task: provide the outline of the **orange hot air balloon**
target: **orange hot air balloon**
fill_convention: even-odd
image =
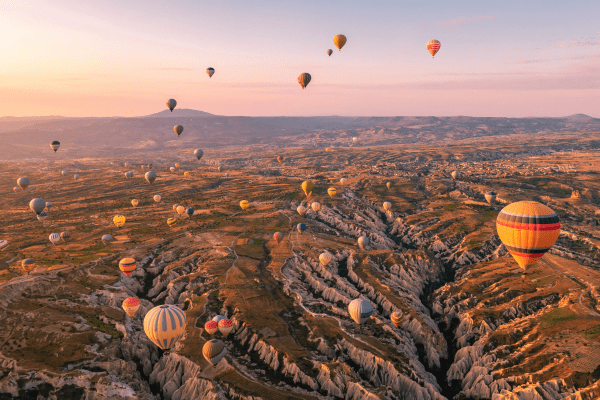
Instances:
[[[136,313],[140,306],[140,302],[139,299],[132,297],[125,299],[122,304],[122,307],[127,314],[131,317],[133,317]]]
[[[540,203],[533,201],[520,201],[509,205],[502,209],[497,218],[497,229],[499,237],[508,251],[514,258],[522,269],[526,270],[528,266],[533,264],[547,252],[555,243],[560,233],[560,223],[557,214],[550,208]]]
[[[284,157],[282,156],[278,156],[277,159],[278,162],[281,163],[284,161]]]
[[[218,323],[215,321],[209,320],[211,321],[206,322],[205,325],[205,329],[210,335],[214,335],[218,330]]]
[[[341,49],[346,43],[347,39],[345,35],[339,34],[335,36],[334,35],[333,41],[334,45],[341,51]]]
[[[426,47],[430,54],[431,54],[433,58],[439,50],[441,46],[441,43],[437,40],[433,39],[435,40],[431,40],[427,43]]]
[[[275,241],[279,244],[282,240],[283,238],[283,234],[280,232],[276,232],[273,237]]]
[[[297,79],[302,88],[303,89],[308,85],[311,80],[311,75],[308,73],[301,73]]]
[[[403,322],[403,318],[402,313],[398,312],[393,312],[390,318],[392,323],[398,328],[401,324]]]
[[[119,263],[119,267],[122,272],[128,277],[131,275],[136,268],[136,263],[135,259],[131,258],[123,258]]]

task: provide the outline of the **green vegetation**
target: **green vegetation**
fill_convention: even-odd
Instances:
[[[542,324],[542,328],[547,328],[559,323],[567,321],[578,318],[578,315],[570,310],[566,309],[559,309],[552,311],[541,316]]]
[[[110,335],[115,338],[120,338],[124,336],[122,332],[118,331],[113,325],[107,324],[92,316],[87,318],[87,324],[99,330],[100,331]]]
[[[444,210],[450,212],[455,211],[458,207],[458,205],[456,204],[449,204],[444,207]]]
[[[592,328],[585,331],[583,332],[587,335],[593,336],[600,335],[600,324]]]

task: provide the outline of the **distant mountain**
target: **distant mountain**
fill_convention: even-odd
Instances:
[[[569,116],[563,117],[566,119],[592,119],[593,117],[583,114],[574,114]]]
[[[195,117],[212,116],[216,115],[208,113],[202,111],[190,109],[181,109],[175,108],[172,112],[167,109],[157,113],[151,114],[144,117]]]

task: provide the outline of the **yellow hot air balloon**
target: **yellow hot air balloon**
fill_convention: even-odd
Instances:
[[[125,299],[122,304],[122,307],[125,312],[131,317],[133,317],[139,308],[140,306],[140,300],[134,297],[130,297],[130,298]]]
[[[121,227],[125,224],[126,218],[125,216],[121,215],[116,215],[113,219],[113,223],[119,228]]]
[[[388,189],[388,191],[391,187],[391,182],[387,182],[386,185],[386,186]]]
[[[189,171],[185,171],[184,174],[185,177],[189,177],[190,176],[190,172]]]
[[[179,163],[175,163],[175,167],[178,168],[180,167],[180,164]]]
[[[326,152],[330,152],[330,148],[327,147],[325,150]]]
[[[330,187],[327,191],[328,195],[332,198],[336,195],[337,191],[336,188],[332,187]]]
[[[176,212],[180,215],[181,215],[185,212],[186,208],[183,206],[180,205],[176,208]]]
[[[346,44],[347,40],[346,36],[342,34],[337,34],[339,35],[334,36],[333,41],[334,44],[338,49],[339,50]]]
[[[171,227],[177,224],[178,220],[177,219],[172,217],[173,218],[168,218],[167,223],[169,226],[170,227]]]
[[[398,328],[401,324],[403,322],[403,318],[402,313],[398,312],[393,312],[390,317],[392,323]]]
[[[497,229],[499,237],[508,251],[514,258],[522,269],[526,270],[528,266],[533,264],[547,252],[555,243],[560,233],[561,225],[557,214],[550,208],[540,203],[533,201],[520,201],[509,205],[502,209],[497,218]]]
[[[36,266],[34,259],[29,258],[27,259],[22,260],[21,265],[23,270],[29,274]]]
[[[308,73],[302,73],[298,78],[298,82],[301,86],[303,90],[307,85],[308,85],[311,80],[311,75]]]
[[[139,200],[137,199],[133,199],[132,198],[131,203],[133,207],[137,207],[138,203],[139,205]]]
[[[309,197],[312,192],[314,185],[312,182],[313,181],[304,181],[301,186],[307,197]]]
[[[144,330],[148,338],[156,345],[163,350],[167,350],[174,346],[184,333],[187,322],[185,312],[178,307],[173,305],[163,305],[152,308],[146,315],[144,319]]]
[[[244,210],[248,208],[250,204],[249,203],[247,200],[242,200],[240,203],[240,208],[241,206],[242,210]]]

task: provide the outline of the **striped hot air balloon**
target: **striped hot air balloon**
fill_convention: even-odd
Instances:
[[[6,250],[9,244],[7,240],[0,240],[0,251],[2,251]]]
[[[298,82],[301,86],[303,90],[307,85],[308,85],[311,80],[311,75],[308,73],[302,73],[298,78]]]
[[[332,198],[336,195],[337,191],[336,188],[332,187],[330,187],[327,191],[328,195]]]
[[[547,252],[555,243],[560,233],[560,224],[558,216],[552,209],[540,203],[533,201],[520,201],[509,205],[502,209],[497,218],[497,229],[499,237],[508,251],[514,258],[522,269],[526,270],[528,266],[533,264]]]
[[[210,320],[205,323],[205,329],[210,335],[214,335],[218,330],[218,323],[214,321]]]
[[[169,226],[170,227],[171,227],[177,224],[178,220],[176,218],[172,217],[173,218],[168,218],[167,223]]]
[[[61,238],[59,233],[51,233],[49,236],[49,240],[55,245],[59,242]]]
[[[127,257],[120,260],[119,265],[120,270],[128,277],[129,277],[136,268],[137,263],[136,263],[135,259]]]
[[[429,41],[428,42],[426,46],[426,47],[430,54],[431,54],[433,58],[439,50],[441,46],[441,43],[437,40],[434,39]]]
[[[125,312],[131,317],[133,317],[136,313],[140,306],[140,300],[134,297],[130,297],[130,298],[125,299],[122,304],[122,307]]]
[[[202,352],[205,359],[209,362],[215,367],[219,362],[227,353],[227,349],[222,341],[216,339],[212,339],[204,344]]]
[[[56,141],[52,141],[50,145],[51,149],[56,153],[60,146],[60,142],[55,140]]]
[[[70,240],[71,235],[69,231],[64,231],[60,233],[61,240],[62,239],[65,243],[69,238]]]
[[[35,261],[34,259],[30,258],[22,260],[21,265],[23,270],[28,273],[32,271],[35,267],[36,266]]]
[[[178,307],[173,305],[162,305],[152,308],[146,315],[144,319],[144,330],[148,338],[156,345],[163,350],[169,350],[184,334],[187,321],[184,311]]]
[[[218,328],[221,333],[225,336],[229,336],[227,335],[232,331],[233,327],[233,322],[229,319],[226,318],[221,320],[218,323]]]
[[[398,328],[401,324],[403,322],[403,318],[402,313],[398,312],[393,312],[390,317],[392,323]]]

